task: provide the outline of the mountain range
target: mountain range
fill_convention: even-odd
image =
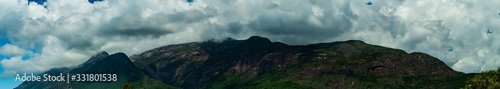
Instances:
[[[73,81],[69,83],[65,82],[24,82],[16,88],[23,89],[58,89],[71,88],[114,89],[126,86],[135,89],[167,88],[172,89],[180,88],[191,89],[208,89],[261,88],[312,89],[318,88],[322,89],[367,88],[457,88],[463,87],[467,79],[471,78],[475,74],[465,74],[454,70],[438,59],[425,53],[418,52],[408,53],[403,50],[368,44],[362,41],[354,40],[304,45],[289,45],[278,42],[271,42],[268,38],[253,36],[245,40],[236,40],[229,38],[222,40],[215,40],[169,45],[156,48],[129,57],[123,53],[117,53],[110,55],[106,52],[100,52],[77,67],[71,68],[56,68],[41,74],[57,74],[61,73],[80,74],[117,74],[118,80],[114,82],[79,82]]]

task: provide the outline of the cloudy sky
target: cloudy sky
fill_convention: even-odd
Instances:
[[[25,0],[0,0],[0,77],[0,82],[7,81],[13,82],[12,77],[19,73],[39,73],[57,67],[70,67],[75,66],[85,61],[92,55],[100,51],[106,51],[110,53],[123,52],[130,56],[157,47],[165,45],[208,40],[209,39],[229,37],[237,39],[245,39],[251,36],[256,35],[267,37],[274,41],[297,45],[324,42],[351,40],[360,40],[373,44],[402,49],[408,52],[425,52],[440,59],[455,70],[468,73],[494,69],[500,66],[500,33],[500,0],[494,0],[373,0],[371,5],[367,5],[368,0],[107,0],[95,2],[91,0],[37,0],[38,3]]]

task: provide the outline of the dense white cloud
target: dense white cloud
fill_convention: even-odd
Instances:
[[[4,59],[0,61],[1,65],[1,67],[5,69],[3,74],[2,72],[2,76],[12,76],[18,73],[39,73],[48,70],[52,68],[65,67],[69,67],[77,65],[86,60],[82,60],[87,58],[91,55],[85,55],[89,53],[81,52],[77,51],[79,50],[70,50],[66,49],[67,45],[65,45],[57,38],[53,36],[47,36],[44,41],[45,42],[41,54],[36,54],[32,56],[29,60],[21,60],[22,57],[18,56],[12,57],[9,58],[11,59]]]
[[[31,55],[32,53],[31,51],[24,49],[20,48],[17,46],[9,44],[6,44],[0,47],[0,55],[9,56],[18,56]]]
[[[28,5],[26,0],[0,0],[0,34],[9,38],[13,45],[23,48],[41,50],[27,60],[20,60],[19,56],[2,60],[1,64],[5,71],[2,75],[9,75],[20,72],[38,72],[47,70],[54,67],[61,67],[74,66],[84,61],[93,54],[99,51],[118,52],[123,52],[130,55],[164,45],[206,40],[214,38],[230,37],[238,39],[243,39],[253,35],[258,35],[268,37],[272,40],[293,44],[305,44],[338,41],[354,39],[364,41],[368,43],[403,49],[408,52],[425,52],[439,58],[456,70],[466,72],[476,72],[493,69],[500,67],[500,49],[497,31],[500,29],[499,1],[431,0],[413,0],[373,1],[373,5],[367,5],[361,1],[339,0],[298,0],[294,1],[286,0],[199,0],[189,3],[185,0],[106,0],[92,4],[84,0],[47,0],[45,9],[42,5],[32,4]]]

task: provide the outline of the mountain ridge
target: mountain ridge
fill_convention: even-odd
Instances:
[[[230,38],[220,41],[193,42],[180,44],[167,45],[152,49],[139,54],[135,54],[129,57],[122,53],[117,53],[118,57],[112,57],[105,52],[100,52],[78,67],[72,72],[85,71],[100,71],[95,66],[109,65],[111,63],[124,64],[117,69],[124,68],[124,74],[133,74],[137,71],[138,79],[147,80],[158,86],[174,88],[185,88],[189,89],[200,88],[458,88],[464,85],[464,81],[471,76],[454,70],[449,67],[438,59],[427,54],[419,52],[408,53],[403,50],[368,44],[362,41],[356,40],[341,41],[335,42],[304,45],[289,45],[278,42],[272,42],[267,38],[257,36],[253,36],[245,40],[234,40]],[[132,81],[127,82],[133,82],[136,87],[148,85],[148,82],[137,83]],[[99,63],[106,60],[102,59],[115,59],[115,61]],[[101,73],[110,72],[101,70]],[[24,83],[20,85],[30,85]],[[122,60],[130,60],[125,62]]]
[[[316,71],[311,70],[302,75],[296,76],[307,76],[307,73],[320,72],[316,74],[308,74],[313,76],[321,76],[322,72],[330,72],[339,73],[348,76],[371,76],[370,74],[377,76],[392,76],[391,73],[395,73],[394,77],[384,78],[388,81],[397,81],[394,85],[421,87],[416,85],[420,83],[426,83],[421,81],[412,81],[412,78],[431,76],[449,77],[458,76],[467,76],[460,72],[457,72],[450,68],[440,60],[427,54],[419,52],[407,53],[403,50],[367,44],[362,41],[354,40],[336,42],[305,45],[288,45],[277,42],[271,42],[266,38],[253,36],[246,40],[229,40],[213,42],[195,42],[178,45],[169,45],[153,49],[132,57],[133,60],[143,60],[134,62],[137,66],[154,72],[146,74],[151,74],[160,80],[167,80],[162,82],[186,88],[206,88],[213,84],[205,84],[208,82],[215,81],[219,76],[234,75],[239,75],[244,79],[249,79],[262,76],[271,72],[287,70],[292,67],[297,66],[297,64],[315,62],[331,63],[330,65],[343,65],[338,68],[327,67],[327,69]],[[405,79],[414,84],[404,84]],[[373,84],[373,82],[379,82],[379,80],[369,82],[366,84]],[[406,62],[414,62],[416,63],[406,65]],[[341,86],[335,88],[350,87],[348,86]],[[440,78],[431,77],[439,81]],[[326,86],[317,88],[329,88]],[[443,77],[442,81],[447,81]],[[150,55],[158,55],[153,57]],[[381,81],[385,81],[383,77]],[[391,78],[396,80],[390,80]],[[232,86],[231,84],[226,86]]]
[[[55,68],[41,74],[59,75],[59,73],[63,73],[66,77],[70,77],[65,75],[68,73],[73,75],[75,74],[109,74],[108,79],[109,81],[89,82],[89,80],[79,82],[75,81],[65,82],[70,80],[59,82],[24,82],[15,88],[18,89],[55,89],[78,88],[84,88],[86,87],[96,89],[123,88],[122,87],[123,84],[130,84],[136,86],[136,88],[158,88],[159,86],[164,87],[169,87],[169,86],[162,84],[155,80],[150,79],[142,73],[140,69],[136,68],[132,63],[126,54],[120,52],[110,55],[106,52],[102,51],[93,56],[85,62],[78,66],[74,68]],[[150,84],[152,85],[145,85],[145,83]],[[81,77],[77,79],[85,79]],[[117,79],[112,79],[113,76]],[[78,75],[83,76],[85,75]]]

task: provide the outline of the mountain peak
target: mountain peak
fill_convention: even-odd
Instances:
[[[110,55],[105,51],[101,51],[96,54],[98,55]]]
[[[90,59],[86,62],[82,64],[78,67],[72,70],[72,72],[77,73],[120,73],[124,73],[128,71],[136,69],[135,68],[135,67],[126,54],[119,52],[120,53],[115,53],[111,55],[107,56],[103,58],[97,59]],[[105,53],[101,51],[102,55],[105,55]],[[114,71],[109,71],[109,70],[113,70]]]
[[[360,40],[348,40],[344,42],[351,43],[366,43]]]
[[[271,43],[271,42],[268,38],[257,36],[252,36],[245,41],[247,41],[259,43]]]
[[[111,76],[106,78],[102,77],[101,81],[102,80],[114,81],[112,82],[98,82],[98,80],[93,80],[97,82],[89,82],[79,83],[72,81],[70,83],[62,82],[55,82],[33,81],[26,81],[19,85],[16,89],[64,89],[69,87],[76,88],[83,88],[91,86],[95,88],[110,88],[112,89],[121,88],[123,84],[133,84],[135,88],[143,88],[148,87],[145,89],[152,88],[156,89],[158,88],[167,87],[167,86],[159,82],[148,77],[138,68],[130,61],[126,54],[120,52],[109,55],[107,52],[103,51],[99,52],[86,62],[82,63],[77,67],[69,69],[70,68],[54,68],[41,74],[45,74],[56,75],[69,73],[70,74],[91,74],[89,75],[81,75],[84,76],[91,76],[89,77],[81,77],[82,79],[86,78],[91,79],[93,74],[108,74],[103,76]],[[93,78],[97,79],[101,76]]]
[[[122,52],[117,52],[119,53],[115,53],[109,56],[117,55],[115,56],[123,56],[127,57],[127,55],[126,54]]]
[[[77,67],[77,68],[81,67],[85,65],[92,64],[99,60],[101,60],[109,56],[111,56],[105,51],[101,51],[99,52],[98,52],[85,62],[81,64],[78,66]]]
[[[95,53],[95,55],[90,58],[92,59],[101,59],[110,55],[105,51],[100,51],[99,53],[98,51],[96,55]]]

